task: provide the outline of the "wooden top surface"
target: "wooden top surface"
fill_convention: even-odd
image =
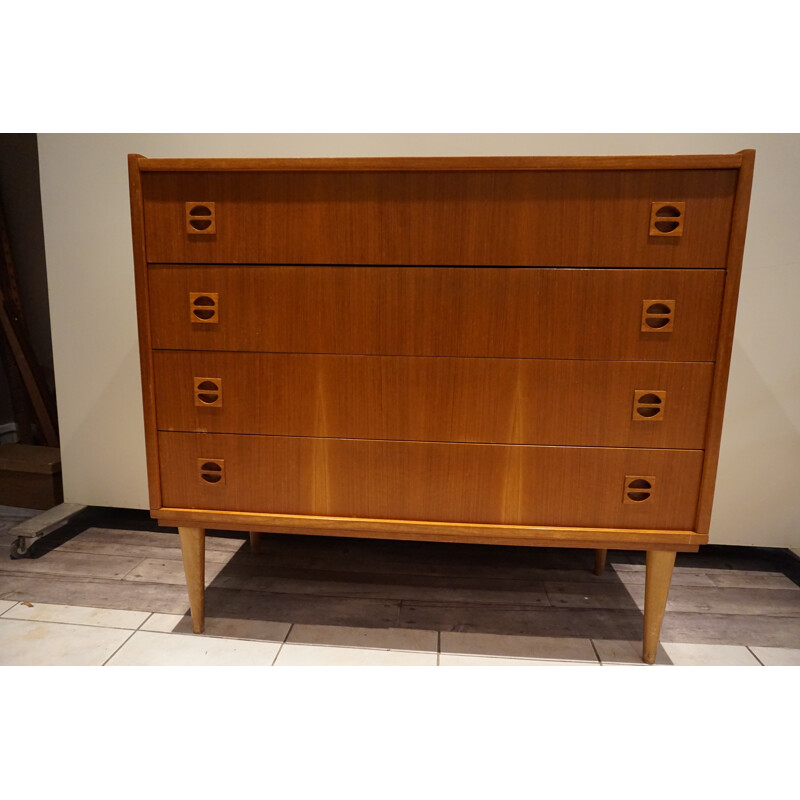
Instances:
[[[743,154],[750,151],[740,151],[733,154],[716,154],[613,156],[554,156],[406,157],[354,158],[149,158],[133,153],[132,158],[137,159],[139,170],[146,172],[187,172],[228,171],[251,172],[286,171],[521,171],[695,169],[738,169],[743,164]]]

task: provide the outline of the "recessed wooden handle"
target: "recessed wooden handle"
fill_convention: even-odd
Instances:
[[[625,476],[623,495],[623,503],[628,504],[639,504],[644,503],[650,500],[654,491],[655,481],[655,476]]]
[[[186,233],[193,235],[208,235],[216,233],[215,202],[188,202],[185,204],[186,214]]]
[[[652,203],[651,208],[649,236],[661,236],[674,237],[683,235],[686,201],[662,201]]]
[[[220,459],[208,459],[200,458],[198,461],[198,474],[199,478],[203,483],[215,485],[221,485],[225,483],[225,477],[224,460]]]
[[[658,389],[656,390],[635,390],[634,393],[632,417],[633,421],[660,421],[664,418],[666,398],[666,391]]]
[[[222,407],[222,378],[194,377],[194,405],[200,407]]]
[[[219,323],[219,298],[218,293],[205,293],[189,292],[190,318],[192,323]]]
[[[672,300],[651,299],[642,301],[641,331],[651,333],[655,332],[660,333],[668,333],[673,331],[676,301]]]

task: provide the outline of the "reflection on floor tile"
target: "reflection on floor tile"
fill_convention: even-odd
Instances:
[[[396,650],[437,653],[438,644],[437,631],[394,628],[360,628],[333,626],[307,625],[294,625],[286,642],[291,644],[330,645],[355,648],[367,648],[383,650]]]
[[[542,659],[511,658],[482,656],[473,656],[442,653],[439,658],[439,666],[485,666],[489,667],[504,666],[556,667],[589,666],[600,666],[599,661],[569,661]]]
[[[704,573],[687,571],[679,572],[676,570],[673,574],[671,582],[671,586],[704,586],[711,587],[715,585],[710,577]],[[623,585],[637,585],[644,586],[646,577],[646,574],[643,568],[639,570],[627,569],[615,569],[616,577]]]
[[[295,644],[284,644],[274,666],[437,666],[437,656],[435,652],[421,652],[333,646],[322,646]]]
[[[647,666],[642,659],[642,644],[641,640],[636,641],[618,640],[594,639],[593,643],[602,664],[607,665],[626,665]],[[668,665],[672,663],[669,657],[660,643],[657,651],[655,664],[660,665]]]
[[[773,647],[750,647],[750,649],[764,666],[800,666],[800,649],[796,649]]]
[[[662,646],[672,663],[677,666],[759,666],[759,662],[745,646],[709,644],[669,643],[662,643]]]
[[[104,609],[87,607],[38,603],[32,604],[18,603],[14,609],[6,613],[4,618],[78,624],[116,628],[137,629],[147,618],[150,612]]]
[[[722,587],[789,589],[800,592],[800,588],[783,573],[734,570],[736,571],[718,572],[708,576],[715,586]]]
[[[17,601],[10,600],[0,600],[0,616],[6,612],[14,606],[16,605]]]
[[[260,642],[206,637],[201,635],[191,636],[174,635],[147,631],[137,631],[130,639],[107,663],[111,666],[271,666],[280,647],[277,642]]]
[[[3,617],[0,621],[0,666],[87,666],[102,665],[131,634],[129,630],[45,622],[10,619]]]
[[[291,626],[290,623],[282,623],[263,620],[206,617],[203,635],[213,637],[248,639],[263,641],[283,642]],[[164,614],[156,613],[142,626],[141,630],[168,633],[180,633],[193,635],[191,615]]]
[[[497,656],[516,658],[545,659],[560,661],[585,661],[595,663],[598,661],[590,639],[572,638],[520,636],[451,632],[442,632],[440,645],[441,653],[466,655]]]
[[[128,581],[166,583],[171,583],[177,585],[185,585],[185,574],[182,561],[178,560],[150,558],[138,561],[130,571],[125,575],[124,580]],[[225,567],[226,563],[215,562],[207,559],[205,563],[204,576],[206,589]]]

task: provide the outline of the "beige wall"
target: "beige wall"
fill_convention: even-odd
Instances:
[[[797,235],[800,204],[800,135],[755,134],[438,134],[120,135],[39,135],[41,182],[66,501],[90,504],[147,508],[147,495],[128,199],[126,153],[137,152],[150,157],[235,157],[636,154],[733,152],[753,146],[758,152],[711,538],[716,543],[800,547],[800,326],[797,321],[800,298],[800,258]]]

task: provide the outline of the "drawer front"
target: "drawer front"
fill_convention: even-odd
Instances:
[[[667,529],[691,530],[694,521],[703,452],[683,450],[648,450],[384,441],[160,432],[159,436],[163,507],[269,513],[525,525]]]
[[[149,262],[208,263],[463,265],[599,267],[721,268],[725,266],[737,170],[501,172],[281,173],[144,173],[142,177],[147,253]],[[666,235],[651,230],[653,204],[674,205],[681,225]]]
[[[702,449],[714,365],[702,363],[616,362],[562,360],[457,358],[155,351],[154,366],[158,426],[160,430],[347,438],[555,445]]]
[[[228,266],[178,267],[159,265],[149,268],[149,298],[153,348],[281,352],[674,361],[710,361],[714,359],[724,277],[721,270],[600,270],[492,268]]]

